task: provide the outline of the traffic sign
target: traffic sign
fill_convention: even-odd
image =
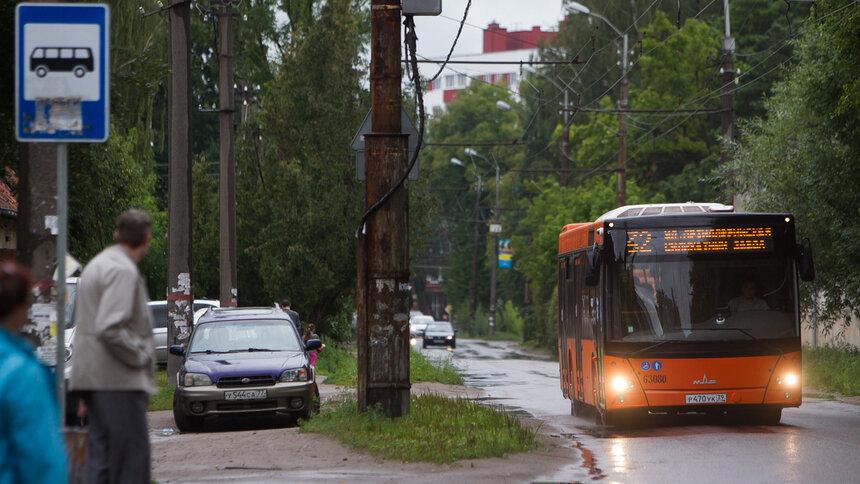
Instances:
[[[22,142],[102,142],[107,140],[109,129],[109,82],[110,60],[109,37],[109,6],[102,4],[39,4],[23,3],[16,6],[15,36],[16,138]]]
[[[358,180],[363,181],[366,179],[365,168],[365,144],[364,135],[372,133],[371,111],[369,111],[366,116],[359,130],[354,137],[350,146],[356,153],[356,175]],[[402,133],[408,135],[408,161],[410,163],[418,144],[418,132],[405,110],[401,108],[401,121]],[[408,180],[413,181],[418,180],[418,160],[409,174]]]

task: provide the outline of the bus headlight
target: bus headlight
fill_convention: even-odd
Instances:
[[[413,338],[410,339],[410,342],[411,346],[415,346],[417,343],[417,339],[413,337]]]
[[[798,377],[794,374],[790,373],[785,376],[785,383],[788,385],[795,385],[798,381]]]
[[[628,381],[624,378],[619,376],[614,379],[611,384],[612,388],[617,392],[623,392],[628,386]]]

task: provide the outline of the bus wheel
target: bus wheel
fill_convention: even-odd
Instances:
[[[86,69],[82,66],[76,66],[73,71],[74,75],[78,78],[82,78],[86,73]]]
[[[35,70],[36,75],[41,78],[46,76],[48,72],[48,70],[46,66],[40,65]]]
[[[764,408],[757,409],[753,415],[758,424],[765,425],[778,425],[781,419],[782,407],[762,407]]]
[[[579,401],[575,399],[571,399],[571,415],[581,417],[586,416],[587,411],[587,407],[585,403]]]

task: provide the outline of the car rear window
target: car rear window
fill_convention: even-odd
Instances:
[[[160,304],[158,305],[149,305],[152,312],[153,322],[153,328],[167,328],[167,304]]]

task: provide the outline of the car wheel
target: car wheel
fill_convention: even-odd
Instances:
[[[76,66],[73,71],[75,77],[80,78],[84,77],[86,73],[86,69],[82,66]]]
[[[45,77],[47,75],[48,71],[47,67],[43,66],[38,66],[35,70],[36,75],[41,78]]]
[[[196,432],[202,430],[203,426],[203,418],[199,416],[194,416],[186,414],[177,403],[176,399],[174,397],[173,411],[175,423],[180,432]]]

